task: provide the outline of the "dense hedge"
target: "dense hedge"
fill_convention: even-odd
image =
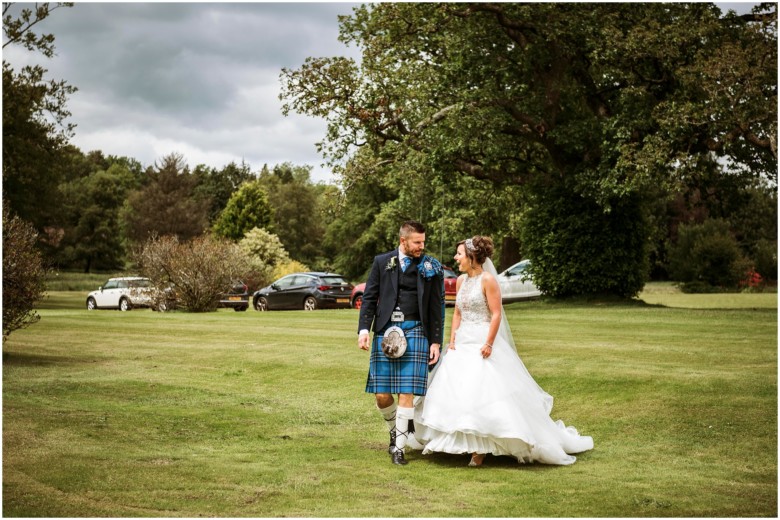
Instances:
[[[614,295],[622,297],[633,297],[643,288],[649,274],[648,249],[649,228],[640,196],[630,195],[612,200],[608,208],[564,186],[548,186],[537,188],[529,209],[525,214],[521,226],[523,254],[532,260],[531,273],[535,283],[544,294],[557,297],[597,295]]]
[[[726,221],[721,219],[709,219],[702,223],[683,224],[679,227],[677,241],[669,248],[669,272],[673,279],[682,283],[682,289],[687,292],[709,292],[713,290],[721,290],[736,289],[751,269],[751,261],[744,256]]]

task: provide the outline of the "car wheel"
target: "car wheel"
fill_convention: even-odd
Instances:
[[[91,297],[90,296],[87,300],[86,306],[87,310],[95,310],[97,307],[95,299]]]
[[[166,312],[170,309],[169,308],[167,303],[163,301],[164,302],[160,302],[157,307],[156,310],[162,313]]]
[[[317,309],[317,301],[314,297],[310,296],[309,296],[305,298],[303,305],[303,309],[307,311],[311,311]]]
[[[128,311],[133,307],[128,299],[124,297],[120,299],[119,304],[119,310],[125,312],[123,311]]]
[[[352,307],[356,309],[360,309],[362,306],[362,294],[357,294],[353,300],[352,305]]]
[[[268,310],[268,303],[266,298],[262,297],[258,297],[254,302],[254,306],[257,311],[259,311],[263,312]]]

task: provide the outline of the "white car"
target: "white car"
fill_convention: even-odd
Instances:
[[[526,259],[515,264],[498,275],[498,280],[503,302],[509,302],[523,299],[539,297],[541,292],[529,277],[526,271],[530,265],[530,260]]]
[[[135,307],[150,307],[152,303],[153,290],[151,282],[148,278],[136,277],[124,277],[120,278],[111,278],[97,290],[89,293],[86,302],[87,310],[102,309],[118,309],[125,312]]]

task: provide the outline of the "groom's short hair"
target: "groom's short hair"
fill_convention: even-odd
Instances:
[[[399,233],[400,237],[406,238],[412,233],[425,233],[425,228],[423,224],[416,221],[410,220],[405,222],[404,222],[400,228]]]

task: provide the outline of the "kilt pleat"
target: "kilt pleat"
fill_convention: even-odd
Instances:
[[[422,396],[426,394],[428,374],[428,361],[429,357],[428,342],[425,336],[421,322],[390,323],[403,328],[407,342],[407,349],[402,357],[390,360],[382,351],[381,346],[384,331],[374,335],[370,358],[369,372],[365,392],[370,393],[404,393]]]

